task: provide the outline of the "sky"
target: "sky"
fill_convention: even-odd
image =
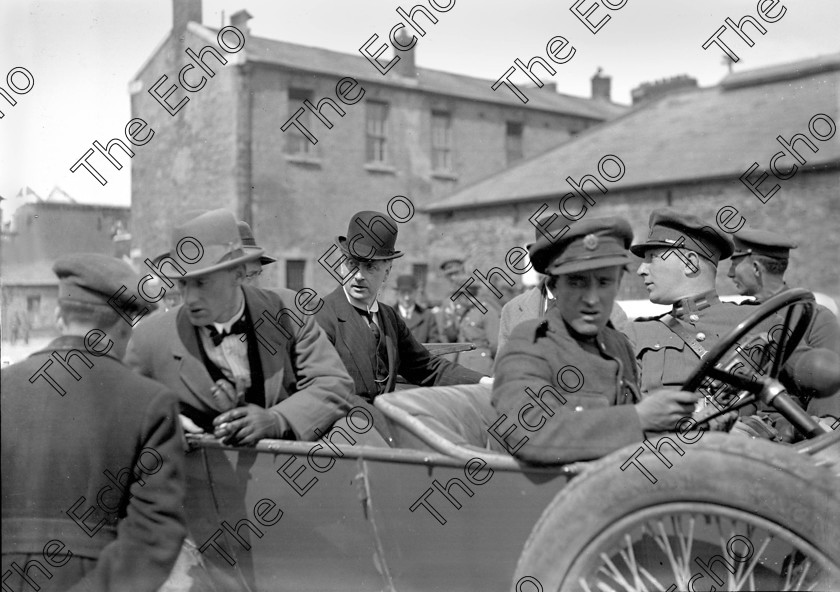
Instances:
[[[14,95],[16,107],[0,98],[0,192],[0,196],[11,199],[25,185],[45,198],[56,185],[80,202],[130,205],[130,166],[109,173],[107,186],[100,186],[83,168],[72,174],[69,169],[97,139],[103,143],[120,136],[130,118],[129,81],[170,31],[172,20],[172,0],[3,0],[0,4],[0,86],[9,91],[5,75],[15,67],[24,67],[33,75],[34,85],[27,94]],[[745,15],[756,16],[756,0],[625,0],[622,8],[607,11],[602,0],[584,0],[580,12],[599,4],[590,19],[595,24],[607,14],[611,18],[594,35],[569,9],[578,0],[449,0],[453,7],[447,12],[437,13],[439,23],[428,26],[416,49],[416,65],[495,80],[502,76],[516,57],[526,62],[535,55],[545,56],[545,43],[554,36],[564,36],[577,53],[544,82],[556,82],[559,92],[582,96],[590,95],[590,78],[599,67],[612,78],[612,99],[629,105],[630,90],[641,83],[685,73],[697,79],[701,86],[716,85],[727,72],[722,50],[714,46],[705,51],[702,46],[729,17],[737,22]],[[204,0],[203,24],[218,27],[233,13],[244,8],[254,17],[249,24],[254,35],[354,54],[375,33],[386,43],[389,30],[400,20],[396,7],[408,10],[421,0],[304,0]],[[840,2],[834,0],[782,1],[769,11],[772,16],[787,11],[775,23],[766,23],[764,36],[747,25],[745,30],[755,43],[751,48],[730,31],[722,37],[740,58],[733,71],[737,71],[840,52]],[[4,220],[16,205],[13,199],[4,203]],[[25,79],[18,74],[14,82],[21,87]],[[770,6],[774,0],[763,0],[757,4]]]

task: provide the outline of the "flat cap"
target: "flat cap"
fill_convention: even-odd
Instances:
[[[734,237],[735,251],[731,257],[741,257],[753,254],[779,259],[789,260],[789,250],[794,249],[799,245],[789,239],[771,231],[760,229],[743,229],[735,233]]]
[[[107,301],[114,298],[113,306],[120,310],[140,312],[144,307],[152,311],[158,307],[155,303],[149,303],[138,294],[137,288],[140,277],[126,262],[116,258],[96,253],[74,253],[58,259],[54,264],[52,269],[59,279],[59,302],[95,306],[111,307]]]
[[[634,245],[630,249],[633,254],[642,257],[649,248],[680,248],[693,251],[717,264],[721,260],[729,258],[734,250],[734,245],[732,240],[729,236],[718,232],[704,220],[696,216],[670,208],[660,208],[652,212],[649,221],[649,233],[647,238],[644,242]]]
[[[633,239],[632,229],[628,221],[620,217],[597,218],[583,219],[573,224],[570,229],[553,241],[541,235],[536,242],[529,245],[529,255],[535,270],[542,274],[558,275],[600,268],[625,265],[631,261],[628,249]]]

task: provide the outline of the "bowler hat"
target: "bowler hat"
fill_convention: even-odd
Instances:
[[[778,259],[788,260],[790,249],[797,249],[797,244],[783,236],[767,230],[755,229],[744,229],[734,234],[735,251],[731,258],[741,257],[753,254]]]
[[[256,249],[262,249],[257,246],[253,233],[249,224],[243,221],[238,221],[237,225],[243,247],[246,252],[252,252]],[[278,261],[274,258],[263,254],[259,259],[260,265],[267,265]]]
[[[362,211],[357,213],[351,218],[346,236],[338,236],[336,240],[342,252],[359,261],[388,260],[394,259],[404,256],[402,252],[394,249],[398,232],[396,224],[385,214],[374,211]]]
[[[557,275],[615,266],[622,266],[631,261],[628,250],[633,238],[631,226],[625,219],[618,217],[604,217],[580,220],[571,226],[569,230],[553,240],[541,235],[536,241],[529,246],[529,255],[534,268],[537,272],[550,275]]]
[[[416,278],[412,275],[405,274],[397,277],[396,282],[396,287],[397,291],[412,291],[418,289]]]
[[[235,215],[226,209],[209,210],[173,228],[171,239],[170,257],[187,272],[180,277],[187,278],[194,277],[232,268],[258,259],[265,254],[262,248],[244,250]]]
[[[644,257],[646,250],[653,248],[679,248],[693,251],[712,261],[716,265],[721,260],[729,258],[734,250],[734,244],[731,238],[727,235],[719,233],[706,222],[699,217],[669,208],[660,208],[652,212],[649,221],[649,235],[645,241],[630,248],[631,252],[640,257]]]
[[[116,310],[133,311],[140,312],[144,307],[155,311],[157,304],[148,302],[138,294],[137,289],[140,277],[125,261],[98,253],[74,253],[56,260],[52,268],[59,280],[58,301],[64,303],[108,307],[111,300]]]

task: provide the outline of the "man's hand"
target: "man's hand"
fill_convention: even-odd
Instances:
[[[194,434],[202,433],[205,431],[200,427],[196,425],[192,420],[183,414],[179,414],[180,423],[185,433],[189,433]]]
[[[244,380],[239,379],[235,386],[225,379],[220,379],[216,381],[211,389],[211,394],[215,399],[221,403],[224,408],[233,408],[243,401],[245,392],[247,385]]]
[[[697,400],[703,396],[698,393],[663,389],[654,392],[640,402],[634,405],[640,418],[641,426],[644,431],[675,431],[678,423],[682,419],[691,417]]]
[[[249,404],[246,406],[234,408],[219,415],[212,421],[215,428],[214,437],[222,438],[224,443],[237,445],[253,445],[262,438],[277,438],[281,436],[281,420],[279,416],[266,409],[253,404]]]

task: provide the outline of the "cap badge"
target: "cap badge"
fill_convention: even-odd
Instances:
[[[594,234],[587,234],[583,240],[583,244],[586,250],[593,251],[597,249],[599,244],[598,237]]]

